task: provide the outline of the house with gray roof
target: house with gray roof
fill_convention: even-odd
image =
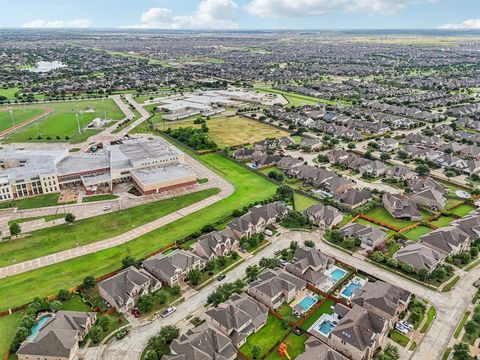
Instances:
[[[132,309],[135,305],[140,296],[154,292],[161,287],[161,282],[156,279],[146,271],[142,269],[139,270],[133,266],[131,266],[108,278],[98,283],[99,291],[100,296],[119,312],[124,313]]]
[[[389,152],[394,150],[398,148],[399,144],[400,143],[396,140],[392,138],[383,138],[376,141],[379,146],[380,151],[385,152]]]
[[[383,194],[382,203],[385,208],[390,214],[394,219],[413,220],[411,221],[420,220],[423,218],[417,207],[415,203],[407,197],[403,195],[386,193]]]
[[[386,241],[387,235],[383,230],[369,226],[364,225],[357,223],[350,223],[340,229],[340,233],[342,237],[351,237],[360,239],[361,242],[360,246],[364,249],[371,251]]]
[[[416,204],[435,211],[444,210],[447,200],[443,194],[434,188],[427,188],[411,195],[410,194],[410,199]]]
[[[59,311],[46,321],[40,329],[37,335],[24,341],[16,353],[19,360],[45,359],[68,360],[76,359],[80,340],[83,341],[91,328],[96,321],[96,312],[63,311]]]
[[[227,227],[240,239],[244,237],[250,237],[255,234],[261,233],[265,230],[267,226],[276,222],[281,218],[286,215],[289,211],[284,202],[280,201],[276,201],[268,204],[255,206],[249,209],[247,213],[239,217],[228,224]]]
[[[348,358],[344,356],[340,353],[335,350],[313,336],[310,336],[305,343],[305,352],[296,357],[296,360],[348,360]]]
[[[417,175],[415,172],[408,168],[400,165],[401,166],[394,166],[386,170],[386,177],[398,180],[409,180],[413,179],[417,177]]]
[[[228,255],[232,252],[238,250],[240,244],[238,239],[230,228],[227,228],[221,231],[214,231],[204,235],[198,238],[198,241],[191,246],[192,250],[199,256],[208,260],[210,260],[219,256],[224,256]]]
[[[188,272],[194,269],[201,270],[205,267],[206,260],[191,252],[182,249],[178,249],[166,255],[158,254],[143,261],[142,266],[145,270],[163,283],[169,286],[177,285],[184,281],[185,281]]]
[[[277,167],[280,169],[285,171],[294,168],[303,164],[304,162],[303,160],[297,159],[290,156],[285,156],[280,159],[277,163]]]
[[[335,307],[335,312],[338,316],[339,320],[337,325],[333,328],[328,338],[328,345],[344,354],[351,359],[367,359],[371,358],[387,334],[389,329],[389,323],[384,317],[380,316],[369,310],[355,304],[350,309],[338,303]]]
[[[282,269],[265,269],[258,277],[255,281],[250,284],[247,293],[260,302],[271,308],[276,309],[284,303],[288,303],[294,299],[297,293],[306,287],[306,281],[291,274]]]
[[[337,209],[329,205],[325,205],[320,204],[315,204],[304,210],[303,214],[314,224],[320,228],[323,229],[331,228],[340,223],[343,219],[343,214]]]
[[[207,321],[212,327],[216,328],[229,337],[237,348],[244,344],[248,336],[257,331],[266,324],[269,310],[267,306],[259,302],[244,292],[238,294],[234,294],[225,302],[211,309],[206,312]]]
[[[407,264],[412,265],[414,269],[418,271],[422,269],[426,269],[430,272],[434,270],[437,266],[443,264],[447,256],[443,253],[437,251],[429,247],[419,243],[411,241],[413,242],[407,242],[406,246],[396,252],[393,256],[398,262]]]
[[[286,137],[282,137],[277,140],[277,147],[281,149],[285,149],[289,147],[290,146],[295,146],[296,144],[296,142],[290,137],[284,136]]]
[[[449,226],[440,228],[420,237],[417,241],[420,243],[430,247],[438,252],[442,252],[450,256],[456,255],[465,250],[469,249],[472,241],[471,237],[464,231],[454,225],[450,224]]]
[[[303,138],[300,144],[300,148],[304,149],[308,149],[311,151],[316,151],[320,150],[323,144],[321,140],[317,138]]]
[[[349,206],[354,209],[363,205],[369,201],[373,199],[373,195],[369,191],[364,189],[360,190],[356,189],[349,189],[344,192],[337,194],[333,196],[333,200],[338,202]]]
[[[177,339],[173,340],[170,346],[171,355],[163,355],[162,360],[234,360],[237,356],[237,351],[229,337],[225,335],[220,331],[206,323],[188,330]]]
[[[398,315],[407,308],[409,302],[411,297],[411,293],[397,286],[379,280],[374,282],[370,281],[366,283],[363,287],[354,290],[353,297],[351,302],[371,311],[375,314],[389,320],[392,324],[398,320]]]
[[[324,254],[320,250],[304,246],[306,247],[298,247],[295,251],[293,258],[285,267],[285,270],[294,275],[314,285],[322,282],[326,278],[324,274],[325,271],[333,266],[335,262],[334,259]]]

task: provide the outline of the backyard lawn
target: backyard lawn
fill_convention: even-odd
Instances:
[[[12,340],[16,329],[20,323],[21,319],[25,315],[25,311],[19,311],[9,315],[0,317],[0,357],[2,360],[9,349]]]
[[[0,208],[18,207],[19,210],[31,209],[43,207],[54,206],[58,205],[59,194],[46,194],[22,199],[5,202],[0,202]]]
[[[454,217],[446,216],[441,216],[436,220],[431,222],[432,225],[436,227],[444,227],[448,225],[453,221],[456,219]]]
[[[284,319],[288,321],[292,321],[294,322],[298,321],[298,317],[297,319],[293,314],[293,310],[289,305],[284,303],[277,309],[277,311],[282,317]]]
[[[88,312],[92,311],[91,306],[83,302],[81,297],[77,294],[72,294],[71,298],[67,300],[62,302],[63,303],[62,310],[71,311],[81,311]]]
[[[79,134],[76,114],[78,114],[79,123],[81,128],[85,128],[94,118],[103,118],[111,119],[115,121],[121,119],[125,116],[112,99],[97,100],[85,100],[51,103],[48,106],[54,110],[51,114],[22,128],[8,136],[5,140],[6,142],[53,141],[68,141],[72,143],[76,143],[84,141],[90,136],[97,133],[102,129],[88,129]],[[28,108],[38,108],[38,104],[33,105],[24,105]],[[47,140],[48,136],[52,140]],[[69,136],[69,140],[65,139]],[[19,108],[23,107],[22,104]]]
[[[297,335],[295,333],[291,333],[285,340],[284,342],[287,346],[287,350],[288,354],[291,359],[295,359],[297,357],[305,351],[305,343],[309,336],[305,334]],[[280,356],[278,353],[278,348],[277,346],[266,359],[269,360],[284,360],[287,358],[284,356]]]
[[[221,115],[212,116],[206,123],[209,129],[208,136],[220,147],[239,145],[248,143],[252,143],[269,138],[277,138],[290,135],[287,131],[281,130],[267,124],[262,123],[258,121],[239,116],[225,116]],[[169,128],[174,129],[185,127],[201,128],[201,124],[194,124],[194,119],[171,122],[166,122],[162,125],[165,129]]]
[[[463,204],[451,210],[451,214],[452,213],[460,217],[464,217],[465,216],[470,212],[476,209],[476,208],[472,206],[467,204]]]
[[[319,201],[311,198],[309,197],[296,192],[294,192],[294,202],[295,210],[302,212],[311,206],[319,203]]]
[[[410,339],[406,336],[402,334],[396,330],[390,330],[389,335],[390,338],[395,342],[403,347],[405,347],[408,343]]]
[[[332,314],[333,312],[332,306],[336,305],[335,304],[334,300],[326,299],[326,301],[320,306],[316,309],[314,313],[305,320],[301,326],[302,329],[307,330],[319,319],[321,315],[325,314]]]
[[[405,236],[409,239],[411,240],[415,240],[415,241],[420,237],[432,231],[432,229],[427,226],[420,225],[413,228],[411,229],[402,233]]]
[[[239,351],[248,356],[252,358],[252,350],[255,345],[259,345],[261,352],[259,358],[262,358],[290,329],[291,328],[284,329],[282,326],[282,321],[274,316],[269,314],[268,316],[267,323],[259,330],[248,337],[246,343],[240,347]]]
[[[218,193],[219,189],[209,189],[194,193],[138,206],[119,211],[79,220],[72,224],[64,224],[34,231],[24,238],[0,242],[0,266],[7,266],[15,262],[21,262],[80,246],[85,245],[113,237],[188,206]]]
[[[45,296],[55,293],[60,289],[73,287],[81,283],[86,276],[90,275],[99,276],[120,268],[122,258],[129,255],[139,258],[147,255],[160,248],[172,243],[177,240],[182,239],[205,226],[222,220],[236,209],[240,209],[255,202],[267,199],[273,196],[277,187],[274,183],[248,170],[218,154],[208,154],[197,158],[202,162],[225,178],[235,186],[235,192],[227,198],[203,209],[133,240],[125,244],[60,263],[6,278],[0,279],[0,310],[29,302],[36,296]],[[4,295],[14,293],[15,297]]]
[[[393,218],[387,210],[383,206],[379,206],[372,209],[364,214],[367,216],[383,223],[394,227],[400,229],[404,228],[415,223],[415,221],[401,220]]]

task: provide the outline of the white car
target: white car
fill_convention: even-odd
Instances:
[[[273,234],[273,232],[271,230],[267,229],[264,231],[265,235],[270,236],[274,235]]]
[[[413,331],[414,328],[412,324],[408,322],[405,321],[401,321],[400,324],[408,330],[411,331]]]
[[[108,206],[104,206],[103,211],[107,211],[111,210],[112,206],[111,208],[111,205],[106,205]]]
[[[162,313],[162,317],[164,318],[170,315],[176,311],[177,309],[174,307],[170,307],[168,308]]]
[[[402,334],[407,335],[409,333],[408,329],[403,326],[402,324],[398,323],[395,325],[395,329],[402,333]]]

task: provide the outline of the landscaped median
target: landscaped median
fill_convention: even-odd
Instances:
[[[119,246],[111,248],[53,265],[6,278],[0,280],[0,310],[28,303],[36,296],[46,296],[54,293],[61,288],[75,287],[81,283],[86,276],[91,275],[98,277],[109,273],[121,267],[121,259],[127,255],[137,258],[141,258],[159,249],[186,237],[199,230],[207,224],[212,224],[223,219],[235,209],[240,209],[257,201],[266,200],[274,195],[277,187],[274,183],[238,165],[219,154],[210,154],[199,157],[199,160],[228,180],[235,188],[235,192],[227,198],[205,208]],[[8,294],[16,294],[15,298]]]

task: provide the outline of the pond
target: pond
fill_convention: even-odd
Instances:
[[[50,61],[52,62],[46,61],[40,61],[38,62],[37,62],[35,67],[29,68],[28,71],[38,73],[43,73],[62,68],[68,66],[58,61]]]

